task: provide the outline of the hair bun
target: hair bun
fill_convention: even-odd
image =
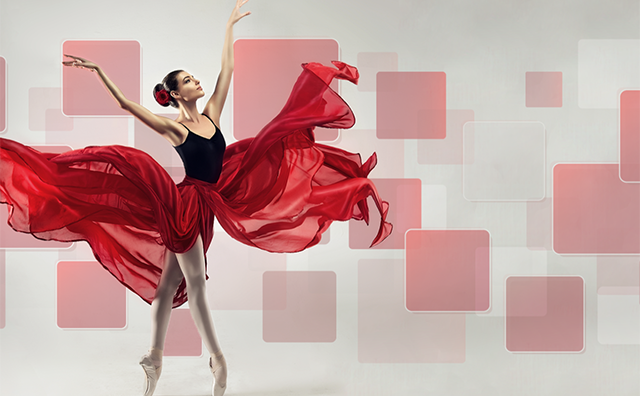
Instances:
[[[163,84],[159,83],[154,88],[154,97],[157,103],[164,107],[170,106],[169,105],[171,101],[171,97],[165,88]]]

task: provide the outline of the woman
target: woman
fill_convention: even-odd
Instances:
[[[242,140],[227,147],[218,126],[233,70],[233,25],[250,13],[239,10],[248,0],[238,0],[227,24],[220,74],[214,92],[200,114],[195,104],[204,94],[199,81],[187,72],[179,70],[168,74],[154,90],[154,96],[160,105],[177,107],[180,112],[176,120],[158,116],[138,104],[128,100],[98,65],[80,57],[65,55],[73,59],[62,64],[96,72],[118,104],[168,140],[182,157],[187,175],[177,187],[159,164],[139,150],[122,146],[89,147],[61,154],[40,153],[11,140],[0,139],[0,202],[9,204],[9,223],[15,230],[30,233],[41,239],[65,241],[85,240],[89,243],[97,260],[123,284],[151,304],[152,324],[151,348],[139,361],[146,374],[145,396],[153,395],[162,367],[162,352],[171,310],[189,300],[190,311],[210,356],[209,364],[214,377],[213,395],[221,396],[226,388],[227,367],[214,329],[205,292],[206,252],[212,240],[214,214],[227,233],[239,241],[271,252],[297,252],[317,244],[332,221],[354,219],[369,221],[367,197],[372,196],[381,216],[380,228],[372,246],[381,242],[391,231],[391,225],[385,221],[388,205],[379,198],[374,186],[367,176],[376,164],[375,154],[363,165],[358,155],[314,142],[313,131],[314,126],[349,128],[356,122],[350,107],[328,86],[335,77],[357,82],[357,69],[340,62],[333,62],[337,69],[312,63],[306,64],[283,110],[254,138]]]

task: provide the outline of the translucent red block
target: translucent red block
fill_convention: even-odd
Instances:
[[[263,341],[268,342],[334,342],[336,338],[336,274],[331,271],[266,271],[263,277]]]
[[[403,260],[379,259],[370,259],[358,261],[358,362],[363,363],[464,363],[466,343],[465,336],[465,314],[455,313],[412,313],[406,310],[404,300],[404,287]]]
[[[506,279],[506,349],[512,352],[581,352],[584,348],[584,280],[578,276],[513,276]]]
[[[233,136],[238,140],[254,136],[270,121],[278,114],[285,104],[296,80],[302,70],[301,63],[318,62],[330,66],[332,60],[339,60],[339,45],[335,40],[329,39],[237,39],[234,44],[233,114]],[[332,141],[338,137],[338,130],[317,128],[315,132],[317,141]],[[338,92],[338,81],[333,81],[331,87]]]
[[[620,147],[620,177],[623,181],[630,182],[640,182],[640,90],[624,90],[620,95],[619,123]]]
[[[409,230],[406,234],[406,269],[405,273],[406,297],[406,308],[410,311],[430,311],[434,312],[457,311],[464,312],[489,310],[490,303],[490,234],[485,230]]]
[[[202,342],[196,326],[193,320],[189,309],[174,309],[171,314],[164,347],[164,356],[202,356]]]
[[[104,328],[121,329],[126,326],[126,288],[121,284],[96,261],[59,261],[57,265],[56,291],[57,325],[61,328]]]
[[[446,76],[444,72],[377,72],[376,95],[377,137],[383,139],[443,139],[446,135]]]
[[[562,79],[562,72],[525,72],[526,88],[526,107],[562,107],[563,100]]]
[[[62,54],[68,54],[82,57],[97,63],[120,89],[127,98],[140,104],[141,76],[141,47],[139,41],[129,40],[67,40],[62,43]],[[129,113],[121,109],[104,87],[100,79],[92,72],[78,68],[62,66],[62,110],[65,115],[72,116],[120,116],[129,115]],[[63,60],[73,60],[62,56]]]
[[[420,179],[372,179],[382,199],[390,203],[387,217],[387,221],[394,225],[393,231],[387,239],[373,249],[404,249],[404,234],[408,229],[421,228],[422,214],[421,208],[422,198],[422,184]],[[353,249],[368,249],[377,232],[379,225],[379,219],[372,217],[368,226],[362,221],[349,220],[349,247]],[[373,201],[369,199],[369,205],[373,205]]]
[[[209,277],[207,291],[211,308],[215,310],[260,310],[263,306],[263,274],[267,271],[285,271],[287,266],[286,255],[282,254],[271,253],[242,244],[233,239],[226,233],[216,231],[207,255]]]
[[[640,184],[621,182],[618,173],[618,164],[556,164],[553,169],[553,250],[560,254],[640,254]]]

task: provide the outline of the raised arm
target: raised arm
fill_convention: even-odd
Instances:
[[[207,114],[218,126],[220,117],[228,92],[234,67],[233,38],[233,26],[241,19],[250,14],[250,12],[241,13],[240,8],[249,0],[238,0],[227,23],[223,48],[221,66],[221,70],[217,80],[215,89],[211,97],[206,104],[203,113]]]
[[[74,59],[70,61],[61,62],[66,66],[79,68],[89,70],[98,74],[105,87],[121,108],[127,111],[174,144],[179,144],[183,130],[180,124],[168,118],[156,115],[141,105],[126,98],[120,89],[115,85],[101,68],[95,63],[80,57],[65,54],[65,56]]]

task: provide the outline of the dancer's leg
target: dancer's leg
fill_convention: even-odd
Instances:
[[[188,251],[184,253],[176,254],[179,265],[185,278],[190,311],[200,335],[204,342],[207,349],[211,355],[214,367],[219,363],[222,367],[216,371],[216,381],[223,387],[226,383],[226,366],[215,331],[209,307],[206,293],[204,253],[201,236],[198,236],[195,245]]]
[[[175,253],[167,250],[164,267],[158,287],[151,306],[151,316],[152,320],[151,331],[151,342],[150,357],[158,367],[161,364],[166,334],[170,318],[174,294],[183,278],[183,275],[177,260]]]

